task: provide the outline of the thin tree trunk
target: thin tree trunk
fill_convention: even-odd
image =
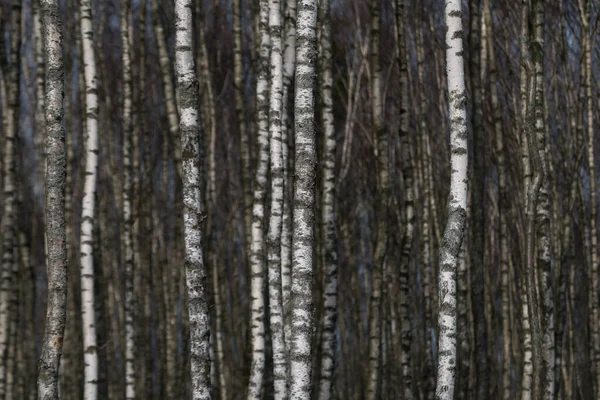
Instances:
[[[17,277],[13,272],[16,263],[14,250],[17,246],[17,200],[15,196],[18,182],[16,171],[16,164],[19,123],[21,48],[21,4],[20,0],[13,0],[11,8],[11,34],[10,53],[11,63],[6,82],[7,107],[3,114],[5,119],[4,126],[4,158],[3,163],[4,173],[3,188],[4,192],[2,222],[3,233],[2,238],[2,270],[0,278],[0,399],[9,395],[7,384],[9,379],[8,362],[10,339],[11,314],[18,311],[12,307],[13,303],[11,299]],[[60,264],[56,263],[55,267],[60,269]]]
[[[62,26],[60,21],[58,0],[41,0],[42,15],[44,31],[44,42],[46,66],[45,109],[47,169],[46,176],[46,222],[48,289],[48,302],[45,331],[39,364],[38,387],[38,400],[58,400],[58,375],[66,317],[67,279],[67,249],[65,211],[65,185],[66,173],[65,132],[63,123],[64,113],[64,71],[62,55]]]
[[[192,392],[192,400],[210,399],[210,365],[209,346],[210,328],[208,317],[206,286],[206,271],[204,265],[201,239],[202,240],[203,207],[201,200],[200,186],[203,178],[200,174],[199,158],[200,150],[200,115],[198,107],[199,95],[199,84],[195,74],[194,59],[192,49],[192,0],[175,0],[175,43],[177,84],[180,96],[179,109],[181,117],[180,123],[182,156],[185,251],[186,278],[188,303]]]
[[[372,0],[371,5],[371,79],[372,113],[376,162],[377,166],[377,190],[378,194],[377,227],[377,238],[373,263],[371,293],[369,308],[369,351],[366,399],[371,400],[377,399],[380,370],[381,336],[381,304],[383,269],[387,247],[387,225],[389,194],[388,149],[388,138],[386,128],[383,121],[383,112],[381,86],[381,67],[379,56],[380,9],[378,0]]]
[[[406,221],[405,219],[406,228],[402,244],[399,275],[400,306],[401,330],[400,334],[401,338],[400,347],[396,352],[400,350],[400,365],[404,389],[403,394],[405,400],[410,400],[414,399],[411,359],[412,330],[411,325],[409,302],[410,290],[409,286],[410,276],[410,261],[414,237],[415,221],[414,198],[414,169],[411,154],[409,135],[408,86],[408,66],[405,34],[407,21],[407,15],[405,0],[396,0],[396,18],[398,50],[398,60],[400,76],[400,125],[399,129],[402,164],[402,174],[404,181],[405,196],[404,203]]]
[[[269,167],[269,129],[268,125],[269,101],[269,87],[268,83],[270,39],[268,30],[269,12],[269,5],[268,0],[260,0],[260,51],[257,75],[257,95],[258,141],[259,148],[254,187],[252,230],[252,240],[250,244],[251,290],[251,339],[252,359],[250,377],[248,389],[248,399],[260,399],[263,384],[265,364],[265,308],[263,292],[265,269],[264,206],[267,187],[267,171]]]
[[[84,65],[85,85],[86,101],[86,130],[85,179],[83,191],[81,229],[80,247],[81,267],[81,290],[83,346],[84,362],[84,400],[96,400],[98,392],[98,362],[95,313],[94,279],[94,246],[95,202],[99,147],[98,146],[98,114],[99,116],[96,76],[96,64],[94,50],[94,38],[92,24],[91,0],[81,0],[80,9],[81,22],[80,29],[83,45],[82,61]]]
[[[316,31],[317,9],[317,0],[300,0],[298,7],[296,46],[295,95],[295,168],[292,255],[292,340],[290,353],[291,367],[291,377],[290,398],[296,400],[309,399],[311,391],[311,352],[312,334],[314,330],[312,291],[314,236],[316,167],[317,161],[315,127],[315,55],[317,51]]]
[[[285,14],[284,33],[285,41],[283,59],[283,86],[282,109],[282,146],[284,190],[282,224],[281,235],[281,270],[282,298],[284,318],[284,334],[286,338],[286,351],[289,365],[289,356],[291,340],[291,306],[292,302],[291,295],[292,237],[292,216],[293,206],[291,200],[293,196],[293,157],[288,156],[291,152],[290,142],[293,138],[293,122],[290,117],[290,92],[292,94],[295,63],[296,21],[296,0],[285,0]]]
[[[281,278],[281,239],[284,186],[282,147],[282,118],[283,74],[281,9],[279,0],[269,0],[269,33],[271,40],[270,70],[271,75],[269,121],[270,127],[270,161],[271,183],[271,199],[267,246],[270,329],[272,344],[274,395],[274,399],[288,399],[288,378],[284,329]]]
[[[179,142],[179,117],[176,100],[175,87],[172,79],[171,66],[165,33],[159,14],[159,8],[160,0],[152,0],[152,7],[153,25],[158,51],[160,68],[169,129],[169,142],[172,141],[174,150],[174,161],[178,175],[182,178],[181,155],[181,146]]]
[[[445,9],[445,20],[448,27],[446,34],[446,52],[450,126],[451,142],[451,183],[448,204],[448,219],[441,243],[439,260],[440,266],[439,296],[440,300],[440,310],[438,320],[440,332],[438,369],[436,395],[437,399],[453,399],[455,382],[456,348],[456,280],[458,255],[461,247],[466,220],[467,198],[467,172],[468,168],[465,81],[463,60],[462,5],[461,0],[448,0]]]
[[[332,89],[333,85],[332,62],[331,35],[330,0],[320,0],[319,9],[319,19],[321,26],[321,35],[319,45],[319,68],[320,72],[319,95],[322,103],[321,112],[321,118],[324,135],[324,147],[321,158],[323,163],[321,181],[322,189],[321,229],[324,243],[323,265],[325,269],[325,278],[323,322],[321,345],[319,400],[329,400],[332,396],[332,390],[335,367],[336,349],[337,296],[338,292],[337,259],[337,245],[335,219],[335,169],[336,143],[334,123]]]
[[[130,0],[124,0],[121,5],[121,34],[123,79],[123,206],[123,236],[122,236],[125,267],[125,362],[126,369],[125,374],[125,395],[128,400],[136,398],[136,378],[135,359],[136,355],[134,323],[135,304],[134,293],[134,263],[133,240],[132,197],[132,134],[133,130],[132,111],[132,85],[129,28]]]
[[[233,42],[235,103],[235,107],[240,137],[240,147],[242,182],[244,213],[244,226],[246,249],[252,241],[252,234],[251,230],[252,222],[252,206],[253,202],[252,192],[253,186],[251,156],[246,122],[245,107],[243,64],[242,21],[242,15],[241,0],[233,0]],[[248,263],[248,254],[246,260]]]

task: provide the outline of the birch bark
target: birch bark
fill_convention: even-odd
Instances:
[[[95,318],[94,271],[94,239],[96,183],[97,179],[99,150],[98,143],[98,118],[99,112],[97,90],[96,64],[94,50],[94,37],[92,25],[91,0],[80,0],[80,33],[82,38],[83,58],[85,81],[86,129],[85,136],[86,143],[85,166],[85,178],[83,191],[80,248],[81,276],[81,312],[83,337],[84,371],[84,400],[96,400],[98,392],[97,384],[98,378],[98,360]]]
[[[196,77],[192,47],[192,0],[175,0],[175,48],[177,85],[180,97],[179,106],[182,159],[185,251],[186,283],[187,287],[190,341],[190,355],[192,390],[192,399],[197,400],[207,400],[211,398],[209,341],[210,331],[208,316],[206,285],[206,276],[202,248],[202,224],[204,218],[200,191],[202,179],[200,175],[200,140],[199,83]]]
[[[440,304],[438,321],[440,332],[436,398],[452,400],[454,395],[456,355],[456,281],[458,256],[462,243],[466,219],[467,199],[467,169],[468,165],[466,111],[466,97],[463,59],[462,2],[458,0],[445,0],[445,20],[447,25],[446,42],[447,78],[448,84],[451,145],[451,183],[448,204],[448,219],[440,246],[440,270],[439,293]]]
[[[292,339],[290,354],[291,374],[290,397],[298,400],[310,398],[311,384],[311,348],[313,329],[313,313],[312,291],[314,236],[316,165],[315,108],[314,92],[315,88],[315,67],[317,47],[316,36],[317,5],[316,0],[301,0],[298,4],[297,33],[296,38],[295,103],[295,168],[292,255]]]
[[[66,164],[64,117],[64,72],[62,52],[63,40],[58,1],[54,0],[41,0],[46,69],[45,82],[45,109],[47,165],[46,170],[46,195],[45,200],[46,220],[47,258],[48,284],[48,304],[46,318],[46,324],[38,373],[38,400],[58,400],[58,375],[66,317],[67,283],[67,251],[65,209]]]

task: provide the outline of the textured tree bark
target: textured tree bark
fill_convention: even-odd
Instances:
[[[270,70],[270,91],[269,110],[270,150],[271,198],[267,245],[269,309],[270,321],[269,325],[272,343],[274,399],[288,399],[288,377],[284,328],[281,279],[281,241],[284,188],[284,177],[282,147],[282,129],[283,61],[281,7],[279,0],[269,0],[269,35],[271,39]]]
[[[373,263],[371,294],[369,306],[369,358],[368,363],[366,396],[367,400],[374,400],[377,396],[380,371],[381,335],[381,303],[383,270],[387,249],[387,224],[389,201],[388,143],[387,131],[383,121],[383,112],[381,86],[381,67],[379,56],[380,9],[378,0],[372,0],[371,5],[371,81],[372,113],[377,171],[377,189],[378,193],[377,206],[377,238]]]
[[[554,307],[551,259],[550,214],[550,180],[553,178],[550,173],[545,117],[544,112],[545,95],[544,68],[544,39],[545,33],[544,10],[545,6],[543,1],[533,0],[533,22],[534,30],[531,43],[532,52],[532,61],[534,65],[536,83],[535,88],[535,132],[540,160],[543,178],[539,193],[536,212],[536,233],[537,249],[536,268],[540,281],[537,285],[541,313],[540,317],[541,341],[541,358],[538,369],[542,386],[540,395],[546,400],[554,400],[554,391],[555,346]]]
[[[462,5],[460,0],[447,0],[445,8],[445,20],[448,28],[446,34],[446,52],[449,104],[451,155],[451,183],[448,204],[448,221],[442,239],[439,256],[440,268],[439,293],[440,304],[438,321],[440,331],[436,399],[453,399],[455,382],[456,348],[456,279],[458,255],[461,247],[466,220],[467,198],[467,171],[468,167],[465,81],[463,60]]]
[[[313,329],[313,310],[312,291],[314,236],[316,168],[315,105],[314,93],[315,89],[315,68],[317,47],[316,36],[317,4],[315,0],[300,0],[298,4],[298,12],[296,42],[295,99],[294,105],[295,113],[295,172],[293,209],[292,270],[292,340],[290,352],[291,374],[290,399],[310,399],[311,387],[311,348]]]
[[[199,84],[196,77],[192,47],[192,0],[175,0],[175,46],[177,85],[180,98],[179,105],[182,158],[185,252],[186,279],[188,302],[192,396],[194,400],[210,399],[210,365],[209,346],[210,328],[208,317],[206,286],[206,272],[203,259],[202,240],[203,207],[201,200],[200,186],[203,178],[200,174],[199,158],[200,150],[200,115],[198,107],[199,95]]]
[[[413,246],[415,223],[414,196],[414,169],[411,154],[409,135],[409,124],[408,97],[409,93],[408,80],[408,67],[405,32],[407,21],[406,5],[405,0],[396,0],[396,25],[397,29],[398,61],[400,77],[400,116],[399,137],[401,150],[402,168],[402,175],[404,180],[405,198],[404,203],[406,228],[402,244],[399,274],[399,285],[400,297],[399,301],[400,323],[400,349],[393,349],[397,352],[400,351],[400,365],[403,384],[403,394],[405,400],[410,400],[414,399],[411,359],[412,331],[409,302],[410,290],[409,286],[410,274],[410,260]]]
[[[95,216],[95,203],[99,148],[98,143],[98,119],[99,111],[97,89],[96,64],[94,50],[94,37],[92,25],[92,13],[90,0],[81,0],[80,5],[80,32],[82,39],[84,72],[85,78],[86,130],[85,178],[83,191],[80,248],[82,322],[84,365],[84,391],[83,395],[85,400],[96,400],[98,396],[98,361],[95,312],[94,276],[94,250],[95,240],[94,236]]]
[[[322,194],[321,223],[321,234],[324,241],[323,265],[325,270],[325,281],[323,311],[323,324],[321,334],[321,349],[319,395],[319,400],[329,400],[332,396],[332,390],[335,367],[337,338],[336,337],[337,315],[338,278],[337,261],[337,244],[335,218],[335,169],[336,143],[334,122],[332,89],[333,85],[331,35],[330,0],[320,0],[319,7],[320,35],[318,64],[319,72],[319,96],[321,100],[321,120],[324,137],[323,149],[321,155],[322,163],[321,190]]]
[[[264,236],[265,202],[267,187],[267,171],[269,167],[269,84],[268,86],[270,40],[268,28],[269,16],[269,5],[268,0],[260,0],[260,51],[258,64],[256,93],[258,126],[258,156],[253,193],[252,239],[250,245],[251,291],[251,343],[252,359],[250,377],[248,389],[248,399],[259,399],[261,395],[265,369],[265,308],[263,292],[265,269],[265,240]]]
[[[293,122],[290,116],[290,93],[292,93],[295,64],[296,20],[296,0],[285,0],[285,10],[284,33],[285,41],[283,59],[283,86],[282,109],[282,146],[284,190],[281,238],[281,268],[282,298],[284,318],[284,334],[286,338],[286,352],[289,365],[289,357],[291,338],[291,284],[292,248],[292,216],[293,206],[291,200],[293,196],[293,165],[294,159],[290,155],[292,150],[290,143],[293,139]]]
[[[132,206],[132,135],[133,131],[132,108],[132,88],[131,65],[129,30],[130,2],[126,0],[121,4],[121,36],[123,75],[123,187],[123,229],[122,242],[125,266],[125,396],[127,400],[136,398],[136,378],[137,372],[135,368],[136,348],[134,320],[135,320],[134,275],[133,229]]]
[[[62,26],[60,21],[58,1],[42,0],[41,4],[44,35],[44,42],[46,66],[45,107],[47,167],[46,176],[46,195],[45,199],[46,219],[48,290],[48,303],[44,336],[39,364],[38,385],[38,400],[58,400],[58,375],[66,317],[67,275],[67,252],[65,211],[66,158],[65,145],[65,132],[63,124],[64,112],[64,71],[62,55]]]

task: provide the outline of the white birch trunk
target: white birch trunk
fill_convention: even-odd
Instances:
[[[323,324],[321,334],[321,350],[319,396],[319,400],[329,400],[332,396],[333,377],[335,366],[336,344],[337,296],[338,289],[335,214],[335,168],[336,146],[334,123],[332,89],[333,84],[332,67],[330,0],[320,0],[319,9],[319,22],[321,26],[321,35],[319,45],[319,70],[320,74],[319,91],[322,104],[321,109],[321,117],[324,134],[324,147],[322,155],[322,175],[321,179],[322,189],[321,229],[324,242],[323,265],[325,269],[325,280],[323,313]]]
[[[96,64],[94,50],[94,40],[92,24],[91,0],[80,0],[80,25],[82,40],[84,72],[85,77],[86,133],[85,176],[83,193],[80,248],[81,266],[81,294],[84,370],[84,400],[97,400],[98,361],[95,319],[94,275],[93,253],[94,243],[93,235],[95,220],[95,199],[99,149],[98,144],[98,117],[99,113],[97,91]]]
[[[42,0],[41,4],[43,20],[45,57],[46,64],[45,109],[47,167],[46,178],[46,195],[45,199],[46,223],[48,287],[48,303],[45,330],[38,372],[38,400],[58,400],[58,376],[66,316],[67,286],[67,251],[65,210],[66,164],[64,117],[64,79],[62,31],[57,0]]]
[[[293,136],[293,128],[289,120],[290,89],[294,75],[295,60],[296,8],[296,0],[286,0],[285,9],[285,19],[284,30],[285,42],[283,60],[283,87],[282,110],[282,135],[281,139],[282,145],[284,188],[283,210],[281,236],[281,270],[282,298],[284,318],[284,334],[286,338],[286,352],[289,358],[291,331],[291,269],[292,261],[291,257],[292,235],[292,207],[291,200],[293,185],[293,179],[290,173],[293,160],[289,155],[289,143]]]
[[[265,198],[267,187],[267,171],[269,167],[269,130],[268,123],[269,101],[269,91],[268,82],[270,39],[268,30],[269,14],[269,0],[260,0],[260,16],[259,20],[260,44],[256,95],[257,99],[258,137],[258,160],[254,185],[251,234],[252,238],[250,246],[251,288],[251,335],[252,359],[247,399],[259,400],[261,396],[264,375],[265,361],[265,304],[263,295],[265,266],[264,209]]]
[[[199,163],[200,143],[199,83],[196,77],[192,47],[192,0],[175,0],[175,48],[177,85],[180,96],[179,108],[182,157],[184,221],[186,279],[188,295],[188,305],[190,340],[190,356],[192,387],[192,400],[204,400],[211,398],[209,341],[210,331],[207,302],[206,277],[202,249],[202,225],[203,219],[200,188],[202,180]]]
[[[313,331],[313,312],[312,291],[314,236],[316,167],[315,110],[314,92],[315,88],[315,69],[317,4],[316,0],[301,0],[298,5],[297,33],[296,37],[295,104],[295,173],[293,209],[292,271],[292,340],[290,352],[291,376],[290,399],[310,399],[311,381],[311,347]]]
[[[456,369],[456,316],[456,283],[458,255],[461,247],[466,219],[467,199],[467,169],[468,165],[466,111],[466,97],[463,58],[462,0],[445,0],[445,20],[447,25],[446,42],[447,79],[448,83],[451,151],[451,183],[448,204],[448,219],[441,243],[440,254],[439,299],[440,303],[438,320],[439,328],[439,345],[436,399],[453,400]]]
[[[269,0],[269,33],[271,40],[270,66],[271,74],[269,121],[270,127],[270,160],[271,182],[271,199],[267,246],[268,268],[268,289],[269,293],[270,329],[272,344],[274,391],[275,400],[288,398],[288,379],[285,341],[284,332],[281,275],[281,238],[284,189],[284,177],[282,147],[282,116],[283,76],[281,7],[279,0]]]

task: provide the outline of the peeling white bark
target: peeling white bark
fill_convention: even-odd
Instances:
[[[295,173],[293,211],[292,272],[292,340],[290,352],[291,376],[290,399],[310,399],[311,383],[311,346],[313,331],[313,312],[312,291],[314,234],[316,166],[315,108],[314,92],[315,88],[316,34],[317,4],[316,0],[299,0],[298,8],[296,44],[295,97]]]
[[[463,57],[462,0],[445,0],[445,20],[447,25],[446,42],[447,79],[448,83],[451,151],[451,183],[448,204],[448,219],[441,243],[439,257],[440,268],[439,283],[439,344],[436,398],[440,400],[453,400],[456,371],[456,340],[457,334],[456,283],[458,256],[462,243],[466,219],[467,199],[467,170],[468,164],[466,110],[466,99]]]
[[[199,138],[200,134],[200,114],[198,109],[199,97],[199,84],[196,76],[192,46],[192,0],[175,0],[175,46],[177,85],[180,96],[179,106],[182,159],[185,251],[186,281],[187,286],[190,341],[190,356],[192,387],[192,400],[206,400],[211,398],[209,341],[210,333],[208,314],[206,286],[206,272],[204,264],[201,239],[203,219],[200,188],[202,181],[199,162],[200,148]]]

